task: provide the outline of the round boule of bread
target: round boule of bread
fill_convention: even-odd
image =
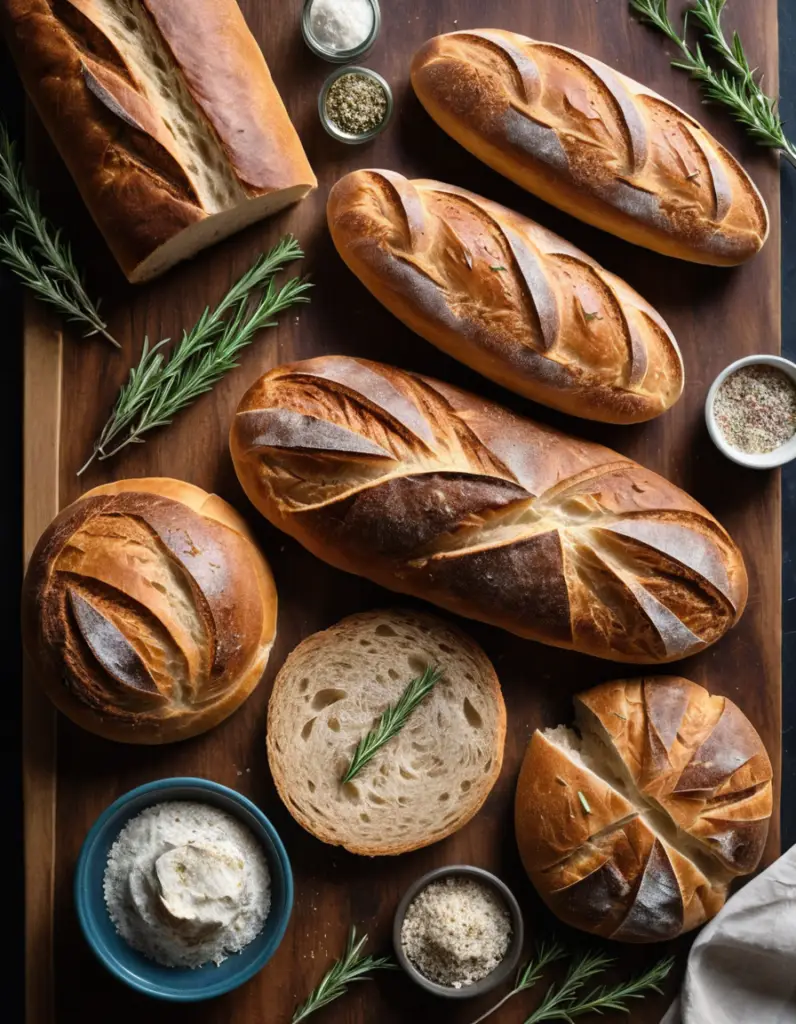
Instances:
[[[723,907],[732,880],[755,871],[763,855],[773,808],[773,770],[760,736],[740,709],[730,700],[679,676],[610,681],[575,697],[577,731],[562,726],[533,734],[521,771],[516,796],[516,833],[523,864],[542,899],[565,923],[606,938],[635,943],[667,941],[704,924]]]
[[[94,489],[60,512],[43,534],[30,558],[22,593],[23,636],[32,671],[58,709],[78,725],[106,739],[135,744],[161,744],[194,737],[220,724],[252,694],[262,677],[276,636],[277,594],[270,568],[240,515],[222,499],[191,484],[166,477],[120,480]]]
[[[322,841],[368,856],[401,854],[436,842],[460,829],[479,811],[501,772],[506,728],[506,711],[497,675],[483,650],[459,629],[435,616],[404,610],[356,614],[304,640],[288,658],[277,677],[269,705],[267,744],[271,771],[280,796],[297,822]],[[438,667],[443,675],[396,736],[388,741],[349,784],[340,783],[359,741],[371,731],[385,710],[396,703],[410,682],[430,667]]]

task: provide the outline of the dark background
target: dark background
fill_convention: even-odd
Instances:
[[[13,280],[0,269],[0,431],[4,493],[0,499],[2,518],[0,553],[0,620],[5,625],[0,664],[0,781],[4,826],[9,842],[1,843],[5,853],[0,863],[10,860],[4,878],[12,900],[4,925],[6,935],[23,935],[21,794],[21,661],[18,637],[18,595],[22,571],[22,337],[20,293]],[[796,669],[796,463],[783,472],[783,587],[783,664],[784,708],[782,822],[783,848],[796,843],[796,691],[790,688]],[[783,273],[783,354],[796,360],[796,169],[782,164]],[[791,56],[796,50],[796,2],[780,0],[781,110],[792,138],[796,133],[796,63]],[[7,53],[0,47],[0,93],[3,116],[14,138],[23,137],[23,98]],[[20,1007],[23,981],[23,944],[21,940],[4,947],[5,999]]]

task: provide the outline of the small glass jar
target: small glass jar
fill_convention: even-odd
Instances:
[[[312,10],[315,0],[306,0],[303,10],[301,26],[303,38],[309,49],[318,56],[330,62],[344,64],[360,58],[370,50],[375,43],[381,29],[381,14],[379,0],[368,0],[373,10],[373,23],[371,31],[364,41],[355,47],[347,50],[336,50],[324,45],[314,36],[312,28]]]
[[[355,66],[338,68],[328,77],[321,90],[319,97],[319,113],[322,124],[329,135],[338,141],[351,145],[355,145],[367,142],[379,135],[387,126],[391,119],[394,107],[393,95],[388,83],[381,75],[371,69]],[[384,91],[387,106],[384,117],[380,123],[366,132],[359,134],[352,134],[344,132],[330,118],[327,111],[327,99],[329,91],[336,81],[342,77],[349,74],[368,77],[376,81]]]

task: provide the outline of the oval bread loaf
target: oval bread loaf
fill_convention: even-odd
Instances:
[[[31,558],[23,588],[23,636],[36,675],[57,707],[78,725],[106,738],[130,743],[157,744],[193,737],[223,721],[247,699],[262,678],[276,632],[277,597],[271,571],[240,516],[223,500],[181,480],[154,478],[126,480],[98,487],[62,511],[43,534]]]
[[[577,732],[563,727],[534,734],[524,760],[516,796],[516,829],[521,858],[535,886],[549,907],[566,923],[601,936],[631,942],[665,941],[701,925],[722,909],[731,879],[755,871],[763,853],[773,808],[772,767],[762,742],[751,723],[732,702],[680,677],[660,677],[606,683],[576,697]]]
[[[768,213],[759,192],[739,163],[690,115],[651,90],[593,58],[565,47],[498,30],[477,30],[440,35],[426,43],[414,57],[412,79],[418,98],[440,127],[480,159],[527,190],[576,217],[629,241],[674,257],[714,265],[736,265],[757,254],[769,234]]]
[[[464,190],[433,181],[411,181],[391,171],[363,170],[350,173],[333,187],[328,204],[328,221],[335,245],[347,265],[386,307],[425,339],[487,377],[528,398],[576,416],[614,423],[631,423],[649,420],[670,408],[682,394],[684,380],[682,360],[676,341],[661,316],[625,283],[559,237],[529,219]]]
[[[295,819],[318,839],[369,856],[403,853],[434,843],[457,831],[479,811],[501,772],[507,717],[499,683],[488,657],[461,630],[435,617],[411,611],[379,611],[350,616],[331,628],[307,638],[291,653],[276,679],[269,706],[267,741],[270,769],[281,797]],[[356,748],[385,710],[399,699],[410,681],[432,666],[444,673],[431,692],[412,713],[401,732],[384,745],[352,781],[340,784]]]
[[[334,566],[528,638],[614,660],[648,663],[672,661],[696,652],[719,639],[738,620],[746,601],[748,582],[741,553],[724,530],[704,508],[666,480],[615,452],[542,426],[447,384],[365,360],[328,356],[274,369],[254,384],[242,400],[231,429],[231,451],[238,476],[250,500],[274,524]]]

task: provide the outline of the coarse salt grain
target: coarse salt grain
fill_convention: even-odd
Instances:
[[[373,7],[370,0],[314,0],[310,14],[310,23],[313,35],[318,43],[326,49],[343,52],[357,48],[365,42],[372,32],[375,18]]]
[[[716,422],[727,443],[746,454],[765,454],[783,446],[796,432],[796,387],[790,377],[777,368],[769,365],[749,365],[741,368],[728,376],[718,390],[714,402],[713,411]]]
[[[492,888],[466,877],[451,877],[429,884],[410,904],[402,925],[401,942],[407,957],[424,976],[441,985],[458,989],[476,983],[493,971],[507,954],[512,933],[511,918],[505,905]]]

